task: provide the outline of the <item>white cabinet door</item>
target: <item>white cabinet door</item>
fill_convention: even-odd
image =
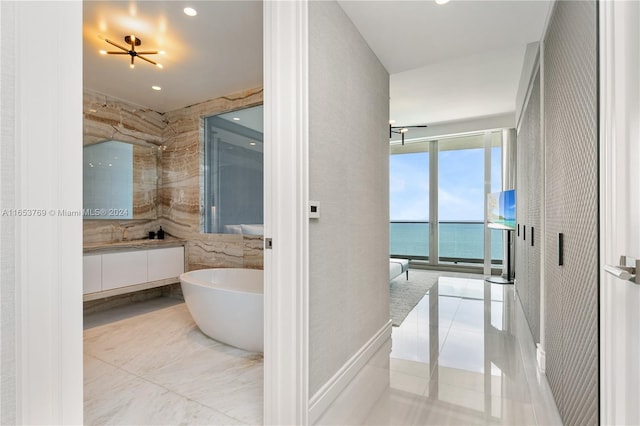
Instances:
[[[102,290],[102,255],[85,255],[83,258],[83,294],[94,293]]]
[[[147,251],[141,250],[139,251],[134,251],[118,253],[110,253],[102,255],[102,291],[147,282]]]
[[[178,276],[184,272],[184,247],[171,247],[173,248],[154,249],[148,251],[148,281],[152,281],[169,278],[173,278]]]

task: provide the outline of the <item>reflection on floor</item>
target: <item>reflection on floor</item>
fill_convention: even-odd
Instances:
[[[165,424],[214,424],[237,425],[262,423],[263,377],[262,355],[248,352],[221,344],[203,335],[195,325],[184,303],[178,303],[167,298],[159,298],[85,317],[84,338],[84,388],[85,424],[126,424],[130,425]]]
[[[561,423],[546,380],[536,373],[534,346],[520,307],[515,299],[513,286],[490,284],[469,275],[447,274],[430,290],[399,327],[392,329],[391,387],[377,403],[364,422],[368,425],[498,424],[552,425]],[[204,336],[194,324],[184,304],[164,297],[86,317],[84,337],[85,424],[262,424],[262,407],[263,365],[261,356],[223,345]]]
[[[390,389],[381,399],[367,418],[365,424],[395,425],[464,424],[510,424],[537,425],[562,424],[545,380],[536,374],[533,343],[514,295],[514,286],[492,284],[460,274],[456,276],[443,276],[416,306],[401,325],[393,328],[392,339]]]

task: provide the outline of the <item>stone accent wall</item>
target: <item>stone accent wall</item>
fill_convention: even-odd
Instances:
[[[153,146],[158,148],[158,184],[156,209],[157,219],[126,221],[84,220],[84,243],[108,243],[145,238],[149,231],[156,231],[161,225],[168,234],[187,240],[186,251],[189,270],[213,267],[240,267],[263,269],[263,236],[247,236],[231,234],[205,234],[201,232],[203,196],[200,189],[203,185],[203,117],[261,104],[263,100],[262,87],[243,91],[163,114],[88,90],[84,90],[84,145],[112,139],[135,144],[134,153],[138,151],[145,154],[134,158],[135,166],[144,165],[146,169],[133,173],[142,181],[148,182],[147,166],[152,163],[149,151],[136,148]],[[150,215],[149,197],[141,196],[134,200],[134,211]]]
[[[157,195],[156,186],[162,183],[156,181],[158,176],[156,169],[161,154],[163,130],[166,126],[164,115],[150,109],[132,104],[86,89],[83,94],[83,145],[90,145],[108,140],[114,140],[131,143],[133,147],[134,177],[134,218],[147,220],[83,220],[83,238],[85,244],[108,243],[145,238],[149,231],[157,231],[160,226],[157,209]]]
[[[241,267],[263,269],[262,237],[231,234],[203,234],[201,207],[203,203],[203,195],[200,189],[203,185],[203,144],[204,138],[203,117],[261,104],[263,100],[263,88],[255,88],[169,112],[165,114],[166,126],[163,133],[164,148],[161,159],[162,183],[159,193],[161,222],[169,234],[188,240],[187,248],[189,269],[199,269],[211,267]]]

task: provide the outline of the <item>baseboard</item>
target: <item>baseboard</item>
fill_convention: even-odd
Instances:
[[[311,398],[309,404],[309,424],[315,424],[325,412],[356,377],[360,371],[364,368],[373,356],[391,337],[391,332],[392,322],[390,320],[370,338],[368,342],[364,345],[341,367],[339,371],[330,378]]]
[[[537,347],[536,352],[537,366],[538,370],[541,374],[545,374],[546,358],[546,353],[542,347],[540,343],[537,343],[536,346]]]

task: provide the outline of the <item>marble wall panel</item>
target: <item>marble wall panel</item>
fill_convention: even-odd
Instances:
[[[244,267],[258,269],[263,269],[262,236],[247,236],[227,234],[205,234],[201,232],[203,196],[202,192],[204,167],[203,160],[203,118],[209,116],[263,103],[263,88],[257,88],[240,92],[169,112],[165,114],[166,126],[163,133],[164,148],[161,159],[161,184],[159,192],[159,215],[164,228],[172,235],[190,241],[187,245],[188,266],[190,270],[214,267]]]
[[[263,269],[264,267],[263,253],[264,247],[263,237],[255,235],[245,235],[243,239],[244,246],[243,250],[244,260],[244,267],[254,269]]]
[[[134,218],[143,220],[84,220],[83,225],[84,244],[111,243],[126,240],[146,238],[149,231],[157,231],[160,226],[157,211],[158,166],[159,162],[158,157],[161,153],[163,131],[166,126],[164,115],[149,109],[128,103],[85,88],[83,95],[83,144],[88,145],[107,140],[117,140],[133,144],[133,162],[134,168],[133,179],[134,189],[133,210]]]
[[[84,136],[84,144],[89,144],[105,140],[117,140],[125,142],[162,145],[162,136],[165,126],[164,115],[150,109],[125,102],[91,90],[85,89],[83,94]]]
[[[157,199],[158,177],[159,173],[158,166],[158,149],[150,147],[143,147],[139,145],[133,145],[133,217],[136,219],[155,219],[157,216]]]
[[[243,236],[232,234],[204,234],[198,238],[191,239],[187,245],[187,249],[189,258],[189,269],[200,269],[214,267],[235,267],[240,268],[244,267],[244,263]]]
[[[134,198],[134,214],[138,217],[158,219],[121,221],[84,220],[84,244],[109,243],[146,238],[149,231],[157,231],[160,226],[170,235],[187,240],[186,251],[188,270],[216,267],[244,267],[258,269],[263,269],[263,238],[259,236],[248,236],[225,234],[203,234],[201,223],[202,189],[204,168],[203,159],[203,117],[260,104],[263,100],[263,88],[257,88],[243,91],[163,114],[86,89],[84,93],[84,144],[90,144],[106,140],[117,140],[134,143],[134,182],[138,182],[142,189]],[[153,191],[154,187],[153,176],[150,171],[153,161],[157,161],[157,191]],[[157,154],[148,146],[157,147]]]
[[[106,244],[147,238],[150,231],[158,231],[159,227],[165,225],[158,220],[83,220],[83,242],[85,245],[96,244]]]

